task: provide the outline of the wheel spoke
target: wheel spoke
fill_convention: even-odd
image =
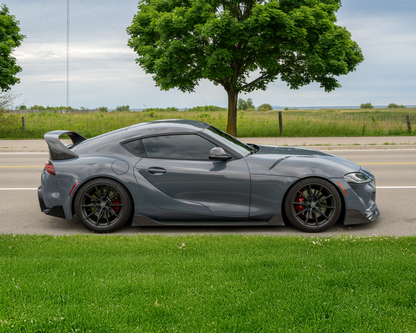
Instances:
[[[100,200],[97,198],[95,198],[86,193],[85,194],[85,195],[95,202],[98,202]]]
[[[320,199],[319,202],[320,203],[321,203],[327,199],[333,196],[331,193],[330,195],[329,195],[325,197]]]
[[[297,216],[298,216],[303,213],[308,209],[306,208],[296,214],[294,215]]]
[[[304,223],[306,224],[308,222],[309,218],[310,209],[309,208],[306,214],[306,219]]]
[[[106,208],[110,213],[116,217],[118,217],[117,213],[110,207],[106,207]]]
[[[298,191],[299,194],[306,200],[308,200],[302,192]]]
[[[108,207],[122,207],[125,205],[121,204],[116,204],[112,203],[108,205],[110,206]]]
[[[313,214],[315,215],[315,221],[317,228],[318,226],[318,218],[315,210],[313,210]]]
[[[337,207],[331,206],[321,205],[318,207],[323,208],[330,208],[334,209]]]
[[[116,192],[111,196],[110,196],[109,200],[111,201],[118,195],[120,194],[117,192]]]
[[[97,194],[97,198],[100,199],[100,192],[96,185],[93,186],[95,187]]]
[[[326,214],[319,208],[317,208],[318,211],[328,220],[329,220],[328,216],[326,216]]]
[[[103,211],[103,209],[101,209],[96,222],[96,225],[98,225],[100,219],[101,219]]]
[[[310,184],[309,183],[309,187],[308,194],[309,200],[312,200],[313,194],[312,189]]]
[[[108,218],[107,214],[108,216],[107,212],[103,213],[105,214],[106,222],[107,220],[107,224],[109,227],[109,222]]]
[[[84,208],[87,207],[94,207],[98,205],[96,204],[98,203],[94,202],[86,205],[82,205],[80,206]]]
[[[319,200],[320,196],[321,198],[322,192],[323,185],[322,185],[318,193],[318,195],[316,195],[314,199],[316,200],[314,201]]]
[[[96,212],[98,212],[96,211],[100,208],[97,208],[87,216],[85,217],[88,218]]]
[[[107,185],[104,195],[104,197],[108,197],[107,196],[109,192],[108,193],[109,186]]]
[[[303,202],[292,202],[293,204],[303,206],[307,206],[307,203]]]

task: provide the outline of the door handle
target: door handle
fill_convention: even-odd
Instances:
[[[148,172],[155,175],[160,175],[166,173],[167,171],[166,169],[158,167],[151,167],[147,169]]]

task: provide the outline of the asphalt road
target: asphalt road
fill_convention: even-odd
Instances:
[[[337,225],[318,236],[334,236],[343,234],[352,235],[381,235],[412,236],[416,235],[416,216],[415,209],[416,183],[416,149],[401,149],[399,150],[334,150],[330,152],[360,164],[371,171],[376,176],[377,194],[377,203],[381,211],[381,215],[377,221],[368,224],[346,227],[342,225]],[[40,211],[35,189],[40,185],[40,175],[44,164],[48,157],[48,153],[0,153],[0,233],[17,234],[40,234],[57,235],[82,234],[90,233],[77,220],[71,221],[48,216]],[[270,235],[310,235],[298,231],[289,225],[285,227],[225,227],[221,228],[203,227],[130,227],[124,228],[116,233],[129,235],[142,234],[181,235],[186,234],[220,234],[224,233]]]

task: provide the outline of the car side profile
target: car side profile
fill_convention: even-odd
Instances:
[[[70,131],[54,131],[46,133],[44,137],[49,147],[50,156],[42,173],[38,196],[41,209],[45,214],[71,220],[76,216],[86,228],[95,232],[110,232],[120,229],[128,222],[140,226],[188,226],[192,225],[229,226],[261,225],[282,226],[289,222],[298,229],[308,232],[319,232],[329,228],[339,221],[346,225],[365,223],[376,220],[380,213],[375,201],[375,178],[369,171],[352,162],[329,153],[303,148],[246,144],[206,123],[188,120],[160,120],[126,127],[89,139]],[[71,145],[62,144],[59,137],[65,134],[73,141]]]

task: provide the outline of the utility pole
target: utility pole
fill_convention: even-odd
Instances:
[[[66,69],[67,73],[66,91],[66,104],[67,110],[68,112],[69,104],[69,0],[67,0],[67,58]]]

